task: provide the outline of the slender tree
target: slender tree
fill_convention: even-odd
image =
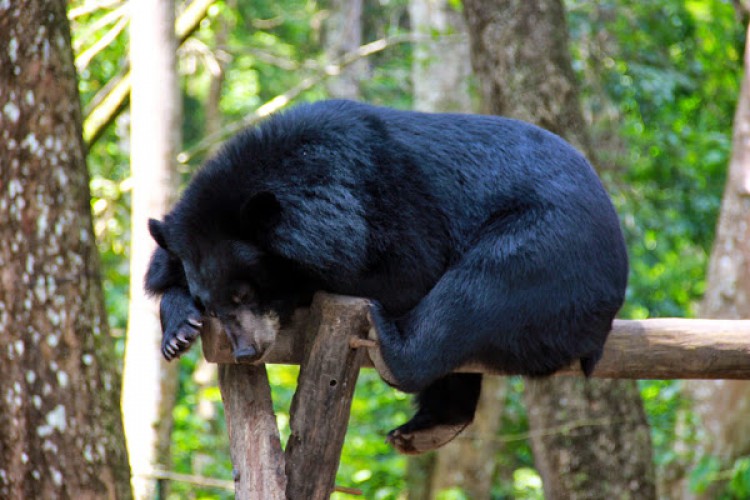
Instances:
[[[636,383],[629,381],[597,381],[578,378],[558,377],[545,380],[527,380],[525,395],[536,465],[542,476],[546,497],[552,499],[591,498],[656,498],[649,431]],[[485,112],[510,116],[535,123],[562,136],[585,152],[594,160],[582,114],[568,48],[568,39],[564,8],[560,0],[465,0],[464,10],[470,32],[473,67],[478,78]]]
[[[129,472],[119,408],[119,375],[104,310],[90,208],[90,197],[81,128],[81,113],[64,0],[14,0],[0,3],[0,185],[0,498],[130,498]]]
[[[323,41],[327,60],[335,61],[345,54],[356,50],[362,43],[362,20],[363,0],[327,0],[327,18],[324,26]],[[326,82],[328,92],[332,97],[351,99],[357,99],[360,95],[360,83],[364,75],[365,67],[365,61],[359,61],[341,70],[340,74]]]
[[[133,180],[131,227],[130,300],[123,383],[123,407],[125,428],[133,473],[134,496],[142,500],[156,497],[157,485],[152,469],[168,466],[172,413],[176,395],[177,363],[167,364],[160,355],[161,332],[157,302],[144,294],[143,280],[151,254],[156,246],[147,231],[147,218],[164,216],[177,189],[177,175],[174,167],[176,154],[180,147],[180,103],[176,67],[176,43],[174,29],[174,3],[169,0],[135,0],[131,3],[130,52],[131,74],[131,172]]]
[[[744,60],[745,70],[733,127],[732,152],[715,240],[709,264],[706,291],[700,310],[700,316],[705,318],[742,319],[750,317],[750,73],[750,46],[746,46]],[[699,445],[700,452],[717,458],[723,468],[730,467],[735,459],[750,454],[750,423],[747,417],[750,407],[750,383],[743,381],[693,381],[685,384],[694,401],[694,409],[701,419],[703,432]],[[696,496],[700,498],[716,498],[722,483],[717,483],[714,487]],[[679,493],[685,498],[692,497],[694,493],[686,490]]]
[[[448,112],[470,112],[472,107],[468,84],[471,71],[469,56],[468,39],[465,22],[460,12],[454,8],[448,0],[409,0],[409,15],[412,31],[417,37],[413,47],[412,80],[414,91],[414,107],[418,110]]]

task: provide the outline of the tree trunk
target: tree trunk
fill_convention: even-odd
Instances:
[[[154,466],[169,470],[169,449],[171,440],[172,412],[175,400],[178,363],[166,364],[160,354],[161,331],[157,301],[145,295],[143,281],[151,254],[156,246],[147,230],[147,218],[160,217],[168,210],[171,197],[177,192],[177,178],[173,164],[180,145],[180,120],[178,84],[176,70],[176,44],[174,32],[174,3],[168,0],[136,0],[131,5],[130,50],[132,83],[131,100],[131,172],[134,182],[131,219],[130,305],[125,357],[122,407],[133,476],[134,496],[140,499],[151,499],[157,495],[157,482],[153,477]]]
[[[414,108],[421,111],[438,112],[472,112],[472,104],[469,91],[469,79],[471,72],[468,41],[465,22],[460,12],[451,7],[447,0],[409,0],[409,10],[412,32],[420,37],[414,45],[414,58],[412,66],[412,79],[414,91]],[[409,499],[433,498],[445,489],[458,488],[472,498],[489,498],[494,470],[496,443],[494,439],[499,428],[503,406],[505,378],[488,376],[484,380],[479,404],[474,423],[455,440],[428,457],[411,457],[409,461],[410,486]]]
[[[357,49],[362,43],[362,16],[363,0],[328,0],[328,16],[325,23],[323,37],[324,46],[327,60],[332,61],[339,59],[342,55],[349,53]],[[327,80],[326,85],[329,93],[332,97],[348,99],[358,99],[360,95],[360,83],[365,69],[363,61],[359,61],[343,69],[340,74]]]
[[[469,48],[465,22],[460,12],[451,7],[448,0],[409,0],[409,12],[412,32],[420,37],[413,45],[412,81],[414,90],[414,107],[418,110],[436,112],[470,112],[472,107],[468,83],[471,72]]]
[[[745,71],[734,121],[733,146],[728,175],[714,244],[709,265],[706,292],[700,308],[700,316],[707,318],[738,319],[750,317],[750,73],[750,46],[746,46],[744,65]],[[700,445],[701,452],[718,458],[723,468],[729,467],[737,458],[750,453],[750,422],[747,417],[750,410],[750,381],[717,381],[688,381],[685,387],[694,400],[694,410],[699,416],[703,425],[703,433]],[[718,483],[698,498],[714,498],[722,483]],[[691,492],[683,491],[685,497],[691,496]]]
[[[499,446],[496,439],[502,419],[506,389],[506,378],[488,375],[483,378],[481,394],[474,421],[452,442],[438,450],[433,474],[431,490],[435,495],[447,489],[458,488],[471,499],[485,499],[491,497],[492,486],[496,473],[496,456]]]
[[[90,195],[81,130],[81,113],[64,0],[17,0],[0,4],[0,160],[0,363],[0,498],[130,498],[129,472],[119,407],[119,375],[106,320],[90,211]]]
[[[587,380],[579,378],[556,377],[544,380],[527,380],[526,400],[536,465],[542,477],[547,498],[655,498],[654,476],[649,431],[636,383],[629,381]],[[473,66],[479,80],[485,112],[505,115],[535,123],[562,136],[592,157],[569,54],[564,8],[559,0],[465,0],[464,9],[470,32]],[[564,429],[571,425],[570,430],[547,432],[552,429]]]

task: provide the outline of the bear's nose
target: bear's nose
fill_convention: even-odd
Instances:
[[[260,357],[259,354],[255,348],[251,346],[246,347],[242,348],[233,351],[233,355],[237,363],[250,363],[254,361]]]

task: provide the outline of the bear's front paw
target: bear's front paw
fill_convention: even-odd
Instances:
[[[181,355],[188,350],[200,333],[203,325],[202,319],[200,315],[196,317],[188,317],[174,328],[164,332],[161,349],[165,359],[169,361]]]
[[[196,306],[187,291],[180,289],[173,289],[163,293],[160,305],[160,317],[163,334],[161,348],[164,358],[168,361],[178,357],[188,349],[198,336],[203,326],[203,316],[201,312]]]

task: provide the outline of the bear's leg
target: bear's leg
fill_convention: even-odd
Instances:
[[[187,351],[200,333],[203,323],[203,316],[201,312],[196,306],[188,291],[180,287],[173,287],[163,293],[160,304],[160,317],[163,335],[161,348],[164,358],[169,361]]]
[[[450,373],[463,363],[479,358],[486,354],[485,350],[503,342],[504,326],[503,320],[507,289],[502,282],[502,277],[477,269],[462,260],[459,265],[449,270],[415,308],[402,317],[393,319],[376,301],[371,305],[370,314],[376,334],[383,363],[390,372],[388,383],[405,392],[416,393],[425,390],[429,385]]]
[[[542,218],[536,224],[522,220],[515,225],[490,224],[467,252],[442,276],[425,297],[411,310],[399,317],[391,316],[378,302],[373,302],[370,312],[383,362],[390,373],[390,383],[406,392],[420,392],[433,382],[469,362],[486,366],[494,371],[535,376],[549,375],[577,359],[583,359],[583,369],[590,373],[599,356],[619,303],[607,284],[592,284],[576,256],[555,243],[553,227]]]
[[[388,440],[399,452],[409,454],[421,453],[440,447],[455,438],[473,419],[480,392],[482,375],[474,373],[450,373],[457,367],[474,356],[490,336],[503,333],[495,318],[487,316],[485,309],[492,309],[498,292],[491,284],[496,276],[485,277],[469,258],[463,260],[446,273],[426,297],[411,311],[401,318],[390,318],[377,302],[372,305],[371,316],[380,346],[380,354],[392,377],[389,383],[407,392],[419,392],[416,401],[419,410],[408,422],[389,433]]]
[[[399,452],[406,454],[420,454],[438,448],[452,440],[472,422],[480,394],[482,375],[474,373],[457,373],[448,375],[434,382],[416,396],[418,411],[407,423],[389,432],[387,439]]]
[[[507,255],[517,249],[499,235],[490,233],[481,238],[438,282],[416,307],[402,317],[391,317],[376,301],[371,308],[371,316],[378,340],[383,363],[390,373],[390,384],[407,392],[418,392],[418,411],[410,421],[390,433],[389,440],[402,453],[419,453],[437,447],[450,440],[472,421],[481,385],[481,374],[451,374],[457,367],[466,362],[487,360],[494,369],[516,369],[519,365],[515,352],[519,351],[517,343],[525,341],[523,336],[514,335],[518,330],[517,323],[529,317],[521,303],[532,304],[533,310],[541,313],[544,308],[543,290],[529,291],[528,283],[518,274],[528,273],[533,277],[532,263],[508,261]],[[514,233],[517,238],[524,228]]]

